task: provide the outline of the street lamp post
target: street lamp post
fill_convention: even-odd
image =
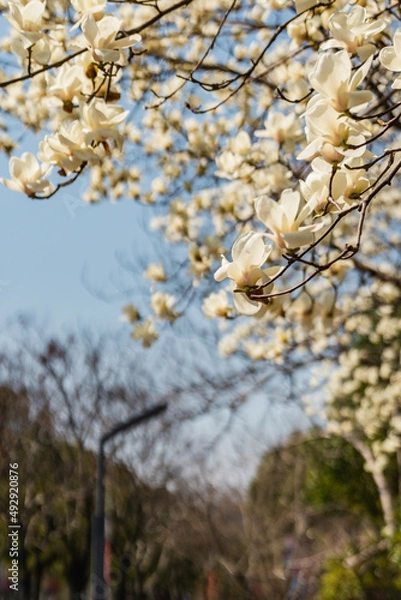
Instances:
[[[118,424],[100,437],[97,458],[97,471],[95,505],[95,514],[93,519],[92,530],[91,555],[92,559],[91,592],[91,600],[105,600],[106,596],[106,584],[104,580],[104,562],[105,528],[104,493],[104,484],[105,462],[104,447],[107,442],[116,435],[141,423],[157,416],[167,409],[167,403],[159,404]]]

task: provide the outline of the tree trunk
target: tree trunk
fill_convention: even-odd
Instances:
[[[378,490],[383,516],[388,533],[390,536],[394,535],[396,528],[395,523],[394,504],[392,494],[386,478],[383,469],[379,470],[376,468],[375,459],[369,445],[365,443],[354,435],[350,435],[348,436],[344,436],[355,448],[362,456],[369,472],[370,472]]]

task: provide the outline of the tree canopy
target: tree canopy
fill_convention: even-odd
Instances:
[[[360,277],[371,277],[398,290],[401,285],[396,266],[399,245],[397,195],[393,185],[400,167],[398,138],[400,53],[399,6],[383,0],[364,2],[280,0],[202,2],[198,0],[147,0],[132,2],[11,0],[1,8],[10,28],[2,41],[1,104],[4,119],[0,145],[5,153],[12,153],[9,179],[1,178],[4,184],[37,200],[62,196],[63,189],[88,173],[89,181],[83,199],[88,202],[127,197],[149,205],[149,222],[181,250],[180,277],[203,289],[205,316],[227,318],[242,314],[258,318],[233,331],[220,342],[223,354],[241,348],[253,358],[281,359],[302,334],[292,331],[292,322],[311,321],[321,347],[330,327],[354,310],[352,285],[360,287]],[[133,337],[148,346],[158,337],[156,320],[174,321],[180,313],[180,299],[165,291],[173,275],[161,264],[149,264],[144,275],[153,282],[149,315],[140,316],[134,304],[126,306],[125,317],[134,324]],[[22,131],[31,130],[38,151],[18,154],[17,147]],[[210,283],[212,273],[218,281],[229,279],[234,307],[223,286],[217,293]],[[232,262],[224,258],[231,245]],[[348,270],[359,274],[345,277]]]
[[[66,187],[89,203],[128,198],[145,206],[151,237],[164,259],[147,264],[143,275],[149,282],[149,305],[138,307],[136,297],[123,310],[123,317],[132,325],[132,337],[148,348],[158,339],[160,323],[175,324],[194,296],[201,298],[204,317],[219,320],[219,351],[226,356],[234,354],[272,365],[290,374],[300,366],[309,376],[306,404],[311,414],[321,414],[323,385],[327,431],[352,445],[375,483],[385,536],[394,537],[398,532],[399,512],[394,473],[401,463],[400,375],[401,219],[400,205],[401,11],[399,2],[388,0],[180,0],[141,0],[130,2],[98,0],[11,0],[0,4],[7,26],[1,42],[0,103],[2,114],[0,149],[9,156],[10,177],[1,177],[2,184],[35,200],[63,201]]]

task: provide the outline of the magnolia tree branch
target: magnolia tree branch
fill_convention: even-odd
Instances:
[[[287,311],[306,285],[311,305],[323,294],[316,279],[324,272],[333,305],[341,305],[340,263],[354,258],[367,228],[370,236],[377,218],[382,232],[395,216],[386,204],[390,185],[400,171],[399,121],[401,57],[397,55],[400,43],[395,5],[362,7],[351,3],[338,11],[334,2],[297,1],[286,9],[265,14],[249,1],[219,1],[215,10],[184,0],[168,5],[156,2],[126,4],[110,3],[95,13],[77,1],[72,7],[67,30],[56,29],[63,19],[56,6],[26,24],[23,11],[7,13],[14,38],[3,45],[7,54],[13,46],[26,73],[0,82],[6,100],[6,112],[24,126],[43,133],[36,156],[28,152],[10,159],[10,179],[0,178],[5,185],[34,199],[52,198],[84,172],[92,176],[84,197],[91,202],[126,195],[154,207],[153,219],[167,239],[187,249],[187,258],[178,261],[190,268],[173,271],[177,277],[190,277],[180,289],[189,290],[207,282],[226,241],[236,232],[231,261],[224,257],[215,279],[230,279],[237,311],[252,317],[275,309],[274,297],[287,296],[280,310]],[[127,317],[134,326],[134,337],[150,345],[158,337],[153,328],[153,315],[172,324],[181,312],[173,308],[175,298],[158,290],[152,296],[152,316],[144,320],[132,306]],[[220,296],[208,313],[232,319],[236,311]],[[371,250],[366,243],[368,258],[351,264],[366,276],[375,277]],[[22,94],[31,94],[38,102],[22,103]],[[3,139],[0,131],[0,144],[13,149],[13,140]],[[155,282],[165,284],[166,274],[158,272]],[[141,118],[139,108],[153,108]],[[152,93],[157,99],[154,105],[148,101]],[[133,49],[141,41],[140,51]]]
[[[88,48],[83,48],[61,59],[34,71],[30,71],[25,75],[14,78],[4,81],[0,81],[0,88],[5,88],[13,84],[31,79],[34,77],[52,69],[55,69],[70,61],[84,53],[88,52]],[[193,0],[182,0],[162,11],[158,11],[158,14],[148,20],[144,23],[123,33],[122,37],[126,37],[137,33],[141,33],[158,22],[167,15],[183,7],[190,5]]]

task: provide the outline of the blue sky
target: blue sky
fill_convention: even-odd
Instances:
[[[0,272],[0,298],[2,309],[2,323],[17,312],[29,312],[40,318],[49,317],[49,324],[57,328],[61,324],[74,326],[83,323],[104,328],[118,326],[122,306],[126,300],[115,286],[120,269],[116,255],[132,256],[134,239],[144,241],[143,224],[139,206],[128,200],[117,204],[107,202],[97,205],[88,205],[80,201],[79,192],[83,186],[78,184],[46,201],[33,201],[19,193],[1,187],[1,230],[0,241],[2,258]],[[110,300],[106,302],[90,288],[105,293]],[[1,174],[7,177],[7,167],[2,160]],[[127,291],[132,283],[127,275]]]

